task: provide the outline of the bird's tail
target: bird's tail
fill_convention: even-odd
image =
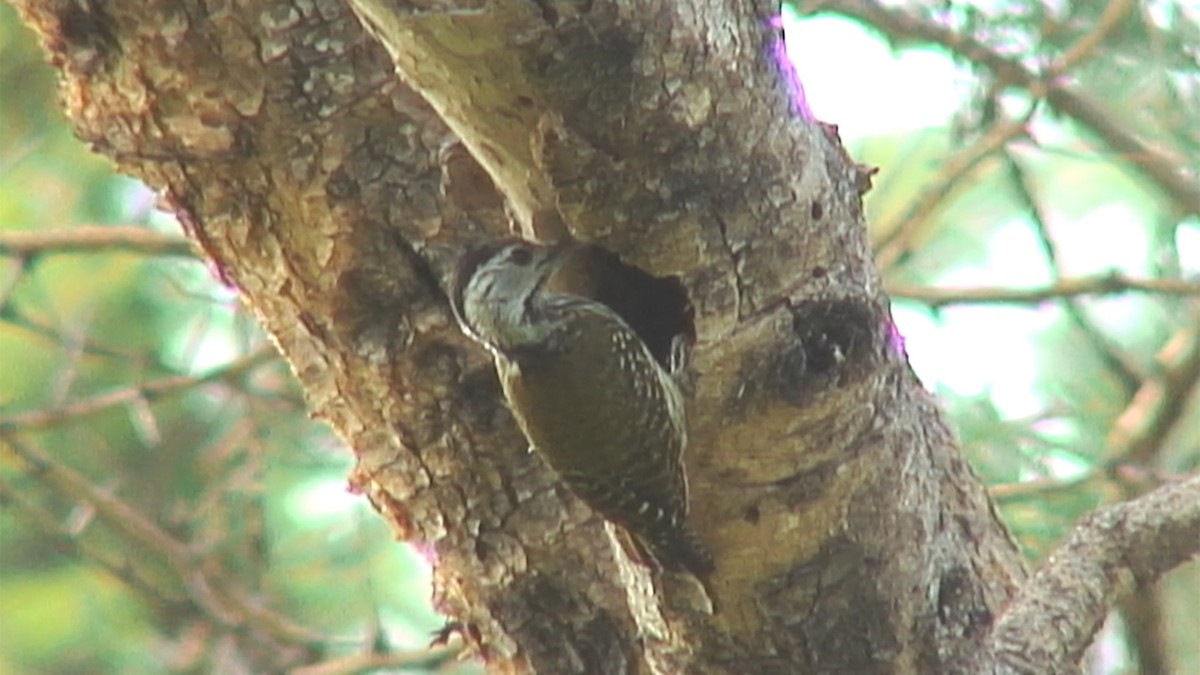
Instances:
[[[712,556],[696,534],[683,523],[669,528],[655,529],[643,537],[633,537],[638,547],[665,570],[675,572],[686,571],[702,579],[710,575],[716,569]]]

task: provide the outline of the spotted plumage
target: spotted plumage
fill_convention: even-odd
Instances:
[[[640,548],[669,570],[686,570],[703,577],[712,571],[712,559],[688,526],[688,487],[681,459],[687,440],[684,405],[677,385],[624,320],[604,304],[560,289],[552,280],[567,257],[563,247],[542,246],[516,239],[481,248],[464,258],[451,291],[455,313],[465,332],[492,351],[503,391],[518,422],[533,447],[583,501],[612,522],[628,530]]]

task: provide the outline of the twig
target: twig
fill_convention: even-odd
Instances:
[[[29,332],[58,344],[64,343],[63,331],[59,328],[40,320],[22,313],[15,305],[0,305],[0,319],[15,327]],[[90,338],[85,338],[82,345],[84,353],[90,356],[121,359],[127,361],[134,361],[143,355],[131,350],[124,350],[108,345],[102,344]]]
[[[988,638],[986,656],[977,671],[983,673],[1061,673],[1074,669],[1110,609],[1140,586],[1147,585],[1169,570],[1200,553],[1200,472],[1182,481],[1164,486],[1139,498],[1102,509],[1085,518],[1018,593],[995,624]]]
[[[57,426],[87,415],[93,414],[115,406],[179,393],[215,381],[234,381],[256,368],[279,357],[273,349],[266,348],[242,358],[228,366],[201,377],[181,375],[167,377],[140,385],[127,387],[74,402],[58,408],[35,410],[0,416],[0,433],[13,430],[25,431]]]
[[[41,533],[48,535],[59,551],[68,551],[76,555],[81,561],[95,565],[108,573],[140,594],[144,600],[162,609],[177,609],[184,604],[180,595],[171,596],[163,589],[157,587],[134,571],[128,561],[112,561],[104,553],[64,527],[60,521],[39,506],[24,498],[23,491],[0,480],[0,500],[16,506],[17,510],[34,523]]]
[[[1102,473],[1098,471],[1090,471],[1083,475],[1070,479],[1046,478],[994,485],[988,488],[988,494],[997,503],[1011,502],[1034,498],[1042,499],[1048,495],[1065,491],[1080,489],[1102,477]]]
[[[403,652],[355,654],[290,670],[288,675],[355,675],[361,673],[372,673],[387,669],[407,668],[432,669],[459,657],[464,648],[459,645],[433,647],[421,650]]]
[[[994,485],[988,488],[989,495],[999,503],[1046,497],[1063,491],[1080,490],[1091,487],[1115,493],[1111,486],[1115,483],[1128,486],[1136,486],[1141,493],[1168,483],[1183,480],[1181,475],[1164,471],[1149,470],[1142,466],[1125,463],[1098,466],[1072,479],[1046,478]]]
[[[1064,51],[1061,56],[1048,69],[1051,77],[1062,75],[1078,64],[1087,56],[1093,52],[1103,41],[1123,20],[1135,4],[1134,0],[1113,0],[1107,4],[1101,15],[1094,23],[1089,31]]]
[[[2,316],[8,306],[13,293],[19,284],[27,270],[28,262],[25,258],[18,258],[13,266],[10,274],[2,281],[0,281],[0,316]]]
[[[181,236],[163,233],[140,226],[110,226],[84,225],[72,228],[24,232],[16,231],[0,232],[0,254],[27,256],[52,253],[85,253],[108,252],[114,250],[151,255],[175,256],[195,258],[195,253],[189,241]]]
[[[1141,382],[1142,376],[1140,370],[1134,362],[1096,326],[1084,309],[1074,298],[1065,298],[1062,305],[1067,316],[1088,342],[1104,364],[1121,383],[1127,397],[1131,396]],[[1048,263],[1053,271],[1055,282],[1063,279],[1060,258],[1057,246],[1047,224],[1049,220],[1036,196],[1038,186],[1029,176],[1019,159],[1006,151],[1010,173],[1021,189],[1016,191],[1017,198],[1029,209],[1034,229]]]
[[[263,607],[229,584],[230,575],[157,526],[131,505],[95,486],[81,474],[28,446],[13,436],[0,434],[0,445],[29,468],[28,473],[64,496],[82,501],[96,509],[97,516],[120,534],[143,550],[160,556],[181,579],[191,601],[204,615],[219,625],[234,629],[258,629],[264,633],[292,644],[311,645],[324,643],[325,637]]]
[[[1063,279],[1049,285],[1025,289],[1006,287],[986,287],[964,288],[933,287],[902,284],[889,284],[887,289],[890,296],[923,302],[935,307],[966,303],[1019,304],[1031,304],[1084,295],[1109,295],[1135,291],[1161,294],[1200,297],[1200,282],[1193,282],[1180,279],[1139,279],[1128,277],[1120,273],[1112,273],[1097,276]]]
[[[1157,370],[1144,381],[1128,406],[1114,421],[1107,440],[1107,461],[1148,466],[1164,440],[1180,420],[1185,408],[1189,394],[1200,381],[1200,328],[1190,324],[1171,337],[1156,356]]]
[[[1100,105],[1057,77],[1048,80],[1039,73],[1032,72],[1017,61],[1002,56],[989,46],[969,36],[917,16],[909,11],[885,7],[871,0],[833,0],[828,4],[829,9],[876,27],[898,41],[923,41],[941,45],[965,59],[988,68],[1002,81],[1026,88],[1034,100],[1044,95],[1052,106],[1088,127],[1112,149],[1130,158],[1133,164],[1164,190],[1184,213],[1200,213],[1200,178],[1187,170],[1184,158],[1172,156],[1139,137],[1126,125],[1119,122]],[[1078,49],[1091,48],[1085,43],[1077,43]],[[1052,65],[1051,74],[1058,74]]]
[[[1186,170],[1183,158],[1171,155],[1161,147],[1152,145],[1135,135],[1118,118],[1111,114],[1100,104],[1081,93],[1069,88],[1052,88],[1046,97],[1056,109],[1087,126],[1111,148],[1129,159],[1132,165],[1137,167],[1167,193],[1184,213],[1200,213],[1200,177],[1193,171]]]
[[[188,561],[192,556],[188,548],[150,522],[138,510],[116,497],[95,486],[80,473],[29,447],[12,436],[4,436],[0,441],[0,445],[8,449],[11,454],[20,459],[30,468],[30,475],[51,486],[63,495],[82,500],[95,508],[99,516],[113,525],[115,529],[140,546],[156,553],[171,561]]]
[[[917,233],[922,231],[922,226],[959,183],[970,177],[972,169],[1014,138],[1025,133],[1028,118],[1000,122],[969,146],[951,155],[908,209],[891,224],[882,225],[879,230],[885,233],[873,244],[878,265],[883,269],[887,269],[902,259],[911,249],[911,241]]]

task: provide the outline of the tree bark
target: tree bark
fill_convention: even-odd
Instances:
[[[1087,516],[1022,588],[993,629],[980,671],[991,673],[1068,673],[1079,661],[1111,608],[1139,588],[1150,585],[1163,573],[1195,556],[1200,546],[1200,473],[1167,485],[1137,499],[1111,506]]]
[[[295,369],[313,412],[339,431],[358,459],[351,479],[403,539],[418,543],[434,563],[436,606],[459,622],[495,672],[961,673],[983,649],[993,621],[1024,578],[1019,555],[931,398],[911,372],[868,246],[860,202],[870,174],[847,158],[834,130],[798,116],[778,63],[772,3],[555,2],[353,3],[379,41],[366,34],[350,8],[332,0],[238,3],[18,0],[61,73],[64,104],[81,138],[159,191],[223,280],[239,290]],[[503,405],[489,360],[454,328],[444,293],[454,261],[470,245],[508,231],[505,200],[521,234],[541,238],[569,236],[603,245],[655,274],[679,276],[696,308],[697,340],[687,374],[693,523],[716,557],[715,614],[696,606],[693,589],[662,582],[625,558],[600,521],[560,486],[526,445]]]

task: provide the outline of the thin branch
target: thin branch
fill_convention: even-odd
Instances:
[[[1028,89],[1033,100],[1045,96],[1053,107],[1091,129],[1106,145],[1127,158],[1166,193],[1184,213],[1200,213],[1200,177],[1187,169],[1186,159],[1175,155],[1141,138],[1102,106],[1063,80],[1055,66],[1049,67],[1052,79],[1025,68],[1019,61],[1002,56],[988,45],[948,27],[924,19],[911,11],[886,7],[872,0],[832,0],[828,9],[874,26],[898,41],[917,41],[938,44],[969,61],[984,66],[993,72],[999,80]],[[1080,49],[1091,48],[1085,43],[1076,43]]]
[[[175,564],[189,565],[192,555],[187,547],[147,520],[143,514],[126,502],[94,485],[81,474],[11,436],[0,437],[0,444],[29,468],[29,475],[53,488],[56,492],[73,499],[82,500],[96,509],[97,515],[132,542],[144,549],[152,551]]]
[[[885,270],[897,263],[910,251],[913,238],[924,230],[923,225],[940,205],[960,183],[969,178],[973,169],[1013,139],[1026,133],[1028,117],[1017,120],[1010,120],[996,123],[992,128],[973,143],[948,157],[929,184],[894,223],[884,225],[878,229],[884,233],[874,244],[878,266]]]
[[[1031,304],[1084,295],[1110,295],[1134,291],[1169,295],[1190,296],[1200,297],[1200,283],[1178,279],[1140,279],[1128,277],[1120,273],[1111,273],[1097,276],[1063,279],[1049,285],[1025,289],[1006,287],[986,287],[964,288],[935,287],[900,284],[888,284],[887,291],[893,297],[918,301],[936,307],[958,304]]]
[[[100,412],[119,405],[180,393],[214,381],[234,382],[259,366],[277,359],[278,355],[273,349],[265,348],[242,358],[226,367],[200,377],[181,375],[167,377],[137,386],[132,386],[80,400],[57,408],[33,410],[0,416],[0,433],[11,431],[26,431],[57,426],[74,421],[81,417]]]
[[[1045,478],[994,485],[988,488],[989,496],[998,503],[1002,503],[1033,499],[1043,499],[1048,496],[1068,491],[1088,489],[1102,490],[1115,484],[1126,486],[1135,486],[1139,492],[1146,492],[1165,484],[1182,480],[1183,476],[1171,472],[1147,469],[1143,466],[1126,463],[1098,466],[1080,475],[1069,479],[1053,478]]]
[[[1053,76],[1062,75],[1077,65],[1093,52],[1114,29],[1119,26],[1129,12],[1136,4],[1134,0],[1112,0],[1107,5],[1099,17],[1088,32],[1063,51],[1062,55],[1049,67],[1049,73]]]
[[[1102,509],[1086,517],[1031,578],[998,619],[988,639],[986,655],[978,673],[1061,673],[1074,669],[1111,608],[1139,587],[1148,585],[1164,573],[1200,553],[1200,472],[1182,481],[1166,485],[1139,498]]]
[[[172,608],[177,609],[184,604],[182,596],[172,596],[167,590],[158,587],[135,571],[127,559],[119,561],[113,560],[104,552],[64,526],[60,521],[44,509],[25,498],[25,492],[0,480],[0,500],[7,505],[14,505],[17,510],[54,543],[57,551],[73,554],[82,562],[95,565],[140,594],[144,601],[161,609]]]
[[[1048,100],[1058,111],[1075,119],[1088,127],[1111,148],[1126,158],[1159,186],[1178,206],[1184,213],[1200,213],[1200,177],[1196,172],[1185,169],[1186,160],[1160,146],[1152,145],[1131,132],[1126,124],[1110,112],[1101,104],[1082,93],[1069,88],[1051,88],[1047,96]]]
[[[0,304],[0,320],[16,328],[27,331],[61,346],[64,342],[63,330],[51,324],[34,317],[24,314],[13,304]],[[120,359],[128,361],[137,361],[146,355],[132,350],[124,350],[110,345],[102,344],[91,338],[84,338],[82,346],[84,353],[91,356]],[[163,365],[156,362],[155,365]]]
[[[163,233],[140,226],[109,226],[86,225],[72,228],[26,232],[16,231],[0,232],[0,255],[23,256],[57,253],[94,253],[120,251],[159,256],[197,257],[190,242],[181,236]]]
[[[28,260],[19,257],[15,262],[12,269],[7,277],[0,282],[0,317],[2,317],[4,312],[8,306],[11,298],[27,270],[28,264]]]
[[[994,485],[988,488],[988,494],[996,502],[1000,504],[1031,499],[1043,499],[1048,495],[1074,490],[1082,489],[1102,477],[1103,473],[1098,470],[1091,470],[1080,476],[1071,479],[1049,478],[1044,478]]]
[[[1064,298],[1062,305],[1067,316],[1095,351],[1103,364],[1120,382],[1127,397],[1131,396],[1141,383],[1142,375],[1136,364],[1108,337],[1097,327],[1080,303],[1074,298]],[[1062,267],[1057,245],[1050,231],[1048,214],[1044,212],[1037,197],[1039,186],[1029,175],[1019,158],[1006,151],[1008,167],[1014,181],[1020,189],[1016,190],[1017,199],[1021,201],[1029,211],[1034,229],[1047,261],[1053,272],[1055,281],[1063,280]]]
[[[369,653],[355,654],[290,670],[288,675],[355,675],[361,673],[373,673],[389,669],[409,669],[432,670],[459,658],[464,651],[461,645],[431,647],[423,650],[385,653]]]
[[[1165,439],[1181,419],[1190,393],[1200,382],[1200,328],[1191,325],[1176,332],[1156,355],[1157,369],[1143,383],[1128,406],[1114,421],[1107,440],[1107,461],[1148,466]]]
[[[1152,621],[1160,609],[1150,596],[1138,599],[1131,596],[1135,583],[1145,585],[1169,569],[1200,552],[1200,473],[1091,515],[1081,523],[1024,589],[998,624],[990,646],[994,661],[980,672],[995,673],[1063,672],[1078,660],[1111,609],[1119,605],[1144,617],[1130,626],[1147,663],[1153,662],[1162,640]],[[1144,381],[1126,409],[1115,421],[1109,436],[1104,467],[1072,482],[1047,481],[996,488],[991,493],[996,499],[1015,499],[1049,490],[1074,488],[1102,476],[1128,494],[1139,491],[1162,477],[1147,468],[1181,418],[1188,396],[1200,381],[1200,329],[1190,326],[1177,332],[1158,353],[1156,371]]]
[[[231,576],[156,525],[130,504],[92,484],[84,475],[25,444],[11,435],[0,435],[0,446],[26,466],[29,474],[65,497],[82,501],[94,508],[98,517],[140,549],[154,554],[166,561],[182,581],[192,603],[207,617],[218,625],[236,630],[254,629],[288,643],[308,646],[317,645],[327,641],[326,637],[294,623],[289,619],[261,606],[259,602],[227,584]]]

